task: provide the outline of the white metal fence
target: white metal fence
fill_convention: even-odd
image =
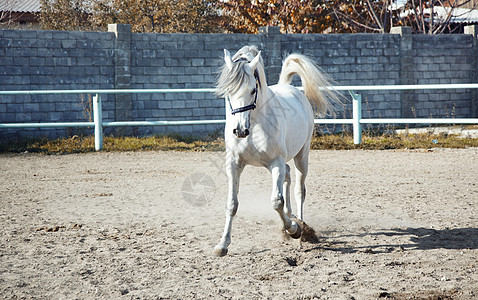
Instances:
[[[139,89],[117,90],[113,89],[97,90],[45,90],[23,91],[0,91],[0,95],[27,95],[50,94],[94,94],[93,99],[93,104],[94,122],[69,122],[37,123],[0,123],[0,129],[5,128],[49,128],[82,127],[94,127],[95,137],[95,149],[98,151],[103,149],[103,127],[136,126],[156,126],[179,125],[225,124],[225,120],[206,120],[160,121],[133,121],[111,122],[104,122],[102,112],[101,95],[107,94],[111,94],[180,93],[213,93],[216,89],[206,88],[201,89]],[[478,84],[433,84],[429,85],[388,85],[366,86],[343,86],[327,87],[330,89],[334,89],[338,91],[348,91],[352,97],[352,119],[318,119],[314,120],[314,124],[349,124],[353,125],[353,129],[354,143],[359,145],[362,141],[362,124],[478,124],[478,118],[408,118],[366,119],[362,118],[362,98],[358,91],[408,90],[459,89],[478,89]]]

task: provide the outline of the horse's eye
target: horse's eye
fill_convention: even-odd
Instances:
[[[257,92],[257,88],[254,88],[251,93],[251,95],[253,95]]]

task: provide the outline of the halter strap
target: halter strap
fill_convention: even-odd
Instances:
[[[237,59],[232,62],[235,63],[241,61],[245,61],[250,62],[247,58],[241,57]]]
[[[255,95],[254,101],[252,104],[241,107],[235,109],[231,108],[233,107],[228,96],[228,101],[230,106],[231,112],[232,115],[250,110],[254,110],[256,107],[257,98],[258,90],[258,86],[256,82]]]

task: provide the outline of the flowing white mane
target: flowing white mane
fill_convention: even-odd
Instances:
[[[259,89],[267,88],[267,85],[262,58],[261,58],[256,70],[256,74],[249,74],[248,75],[246,65],[254,59],[254,58],[259,52],[256,46],[244,46],[232,57],[233,64],[231,70],[227,64],[224,64],[221,70],[221,74],[216,87],[216,95],[220,97],[226,97],[228,94],[235,93],[242,87],[248,85],[250,80],[257,80],[259,84]],[[252,79],[252,78],[256,77],[256,79]],[[250,76],[254,75],[254,77]]]

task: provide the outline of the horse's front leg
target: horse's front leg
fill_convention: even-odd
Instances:
[[[301,234],[301,229],[299,225],[294,221],[292,221],[288,215],[284,210],[284,204],[283,187],[285,179],[286,179],[287,171],[286,165],[284,161],[280,159],[278,159],[271,165],[270,170],[272,177],[272,184],[273,182],[271,200],[273,208],[277,211],[280,217],[283,222],[284,228],[289,235],[293,238],[300,238]]]
[[[237,199],[239,185],[240,175],[242,173],[243,167],[238,166],[234,161],[228,161],[226,164],[226,169],[228,180],[228,184],[229,188],[227,201],[226,206],[226,220],[224,230],[222,237],[220,241],[215,247],[214,251],[214,255],[219,256],[225,256],[228,251],[228,247],[231,242],[231,237],[232,221],[237,211],[238,207],[238,197]]]

